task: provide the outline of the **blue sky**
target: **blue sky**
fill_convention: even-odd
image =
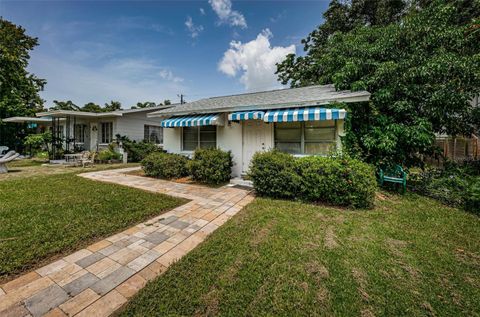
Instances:
[[[321,22],[322,13],[328,5],[328,1],[233,1],[227,0],[181,1],[18,1],[0,0],[0,16],[26,28],[28,34],[39,38],[40,45],[32,52],[29,70],[48,82],[42,96],[50,107],[52,100],[71,100],[80,105],[91,101],[102,104],[111,100],[119,100],[127,109],[138,101],[152,101],[159,102],[165,99],[178,100],[177,94],[184,93],[188,102],[205,97],[271,89],[280,87],[274,74],[274,64],[290,52],[303,53],[303,48],[299,41]]]

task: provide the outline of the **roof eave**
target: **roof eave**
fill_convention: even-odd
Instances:
[[[119,112],[94,113],[92,112],[73,111],[67,110],[57,110],[53,111],[50,111],[37,113],[36,116],[39,117],[43,117],[48,116],[50,117],[61,118],[69,116],[74,116],[78,117],[91,118],[114,117],[118,117],[123,116],[123,113]]]

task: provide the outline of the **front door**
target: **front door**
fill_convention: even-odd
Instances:
[[[264,151],[266,148],[265,141],[266,143],[266,128],[265,123],[261,120],[247,120],[243,122],[243,147],[242,172],[245,173],[248,171],[250,162],[254,154],[259,151]]]

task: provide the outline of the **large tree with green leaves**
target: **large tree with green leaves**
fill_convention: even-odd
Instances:
[[[70,100],[66,101],[62,101],[54,100],[53,102],[55,105],[49,108],[50,111],[59,110],[65,110],[76,111],[80,111],[80,107],[79,107],[74,103]]]
[[[0,130],[0,141],[12,147],[16,132],[14,128],[10,125],[8,127],[1,123],[1,118],[16,116],[29,116],[43,109],[43,101],[39,95],[47,81],[37,78],[35,75],[28,72],[27,68],[30,57],[29,53],[34,47],[38,45],[38,39],[27,35],[25,29],[10,22],[0,17]]]
[[[38,44],[38,39],[27,35],[25,29],[10,22],[0,17],[0,118],[4,118],[10,116],[31,115],[43,108],[43,101],[39,95],[39,93],[47,82],[43,79],[39,79],[35,75],[28,72],[27,68],[30,57],[29,52],[35,48]]]
[[[279,79],[294,86],[334,83],[338,89],[367,90],[372,93],[370,103],[350,105],[347,136],[345,140],[348,149],[377,164],[388,163],[417,164],[421,154],[433,153],[435,133],[446,133],[454,135],[471,133],[474,128],[475,109],[470,101],[480,93],[480,35],[477,18],[480,14],[480,2],[473,0],[454,0],[446,1],[434,0],[416,2],[404,12],[399,20],[388,24],[372,25],[368,23],[356,25],[349,29],[336,31],[319,41],[314,40],[316,33],[312,33],[305,41],[306,57],[291,56],[278,66]]]
[[[103,110],[100,105],[96,104],[92,102],[90,102],[86,104],[80,109],[80,111],[89,112],[99,113],[103,111]]]
[[[112,101],[109,103],[105,103],[105,105],[103,109],[106,112],[111,111],[122,110],[122,107],[120,102],[118,101]]]

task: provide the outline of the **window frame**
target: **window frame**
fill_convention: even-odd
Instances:
[[[337,120],[330,120],[334,122],[334,126],[322,127],[315,127],[315,129],[333,129],[334,134],[333,135],[333,139],[328,141],[327,140],[323,141],[324,140],[318,141],[306,141],[305,137],[306,133],[306,123],[312,121],[294,121],[300,123],[300,153],[290,153],[293,155],[307,156],[314,155],[327,155],[322,153],[314,154],[310,154],[305,151],[306,150],[305,145],[308,143],[331,144],[337,145],[338,124]],[[273,136],[274,146],[277,150],[277,123],[295,123],[293,122],[275,122],[273,128]],[[288,143],[286,142],[279,142],[282,143]],[[293,143],[299,143],[297,142],[290,142]],[[329,119],[324,121],[330,121]]]
[[[87,127],[87,124],[82,123],[78,123],[74,125],[74,135],[75,143],[79,143],[80,144],[85,143]],[[77,127],[81,127],[79,133],[80,131],[80,137],[77,133]]]
[[[186,150],[184,146],[185,146],[184,137],[184,133],[185,127],[182,127],[181,132],[181,150],[182,152],[191,153],[195,151],[195,149],[199,148],[203,148],[201,146],[201,128],[204,127],[209,127],[207,126],[197,126],[195,127],[187,127],[190,128],[197,128],[197,141],[196,148],[192,150]],[[218,126],[215,125],[215,131],[214,129],[215,135],[215,141],[214,148],[217,148],[217,143],[218,143],[217,139],[218,133]]]
[[[164,141],[164,134],[163,127],[155,125],[148,124],[144,124],[144,141],[153,143],[157,145],[163,145]],[[158,144],[156,141],[152,141],[150,137],[150,128],[154,128],[159,130],[161,135],[156,137],[160,138]],[[146,133],[148,130],[148,137],[146,137]]]
[[[113,140],[113,121],[103,121],[105,122],[100,122],[100,140],[101,140],[100,144],[110,144]],[[104,140],[104,128],[103,130],[104,125],[108,125],[112,128],[109,129],[110,138],[108,142],[105,138]]]

